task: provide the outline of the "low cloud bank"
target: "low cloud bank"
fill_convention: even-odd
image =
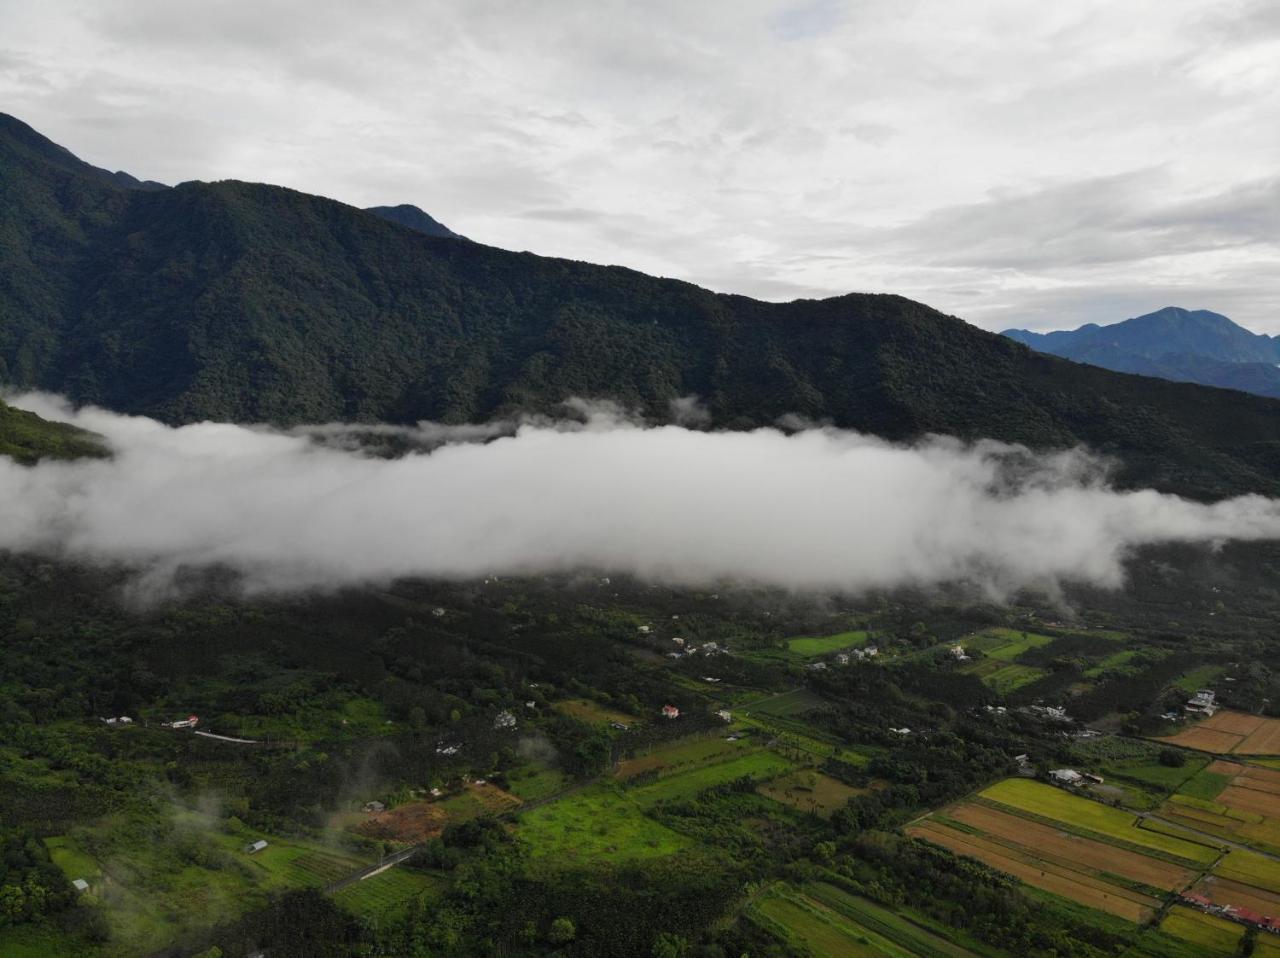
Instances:
[[[72,410],[56,397],[29,393],[11,403],[103,434],[116,453],[112,459],[21,466],[0,457],[0,548],[136,566],[161,583],[183,567],[228,566],[242,573],[247,591],[342,586],[410,576],[465,577],[596,569],[689,586],[731,580],[776,586],[851,591],[969,581],[1002,595],[1020,587],[1078,582],[1113,587],[1122,584],[1124,556],[1140,544],[1280,538],[1280,502],[1251,495],[1205,506],[1152,491],[1119,492],[1107,486],[1103,463],[1082,450],[1042,454],[991,442],[968,445],[940,438],[905,447],[835,428],[704,433],[681,425],[645,426],[611,412],[586,409],[585,422],[544,420],[463,428],[424,425],[404,432],[431,447],[392,459],[367,456],[351,447],[368,426],[330,426],[290,432],[209,422],[176,428],[91,408]]]

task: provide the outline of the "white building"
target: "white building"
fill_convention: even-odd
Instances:
[[[1057,769],[1048,772],[1049,777],[1059,784],[1074,785],[1078,785],[1085,779],[1080,773],[1073,769]]]

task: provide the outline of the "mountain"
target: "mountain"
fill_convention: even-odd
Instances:
[[[396,223],[428,236],[451,238],[462,238],[416,206],[405,204],[397,206],[379,206],[366,208],[366,211],[385,220]]]
[[[107,450],[93,434],[65,424],[49,422],[32,413],[16,409],[0,401],[0,456],[8,456],[24,464],[31,464],[43,458],[68,459],[82,457],[101,457],[107,455]]]
[[[612,399],[655,416],[666,416],[672,398],[701,395],[716,427],[747,429],[792,413],[902,441],[932,432],[1058,448],[1083,443],[1122,459],[1118,480],[1206,498],[1250,490],[1280,496],[1280,402],[1240,394],[1115,373],[1050,357],[899,296],[858,294],[776,305],[625,270],[513,252],[417,232],[342,203],[273,186],[232,181],[143,190],[113,182],[10,118],[0,129],[0,383],[59,391],[75,399],[177,423],[205,419],[272,422],[474,420],[518,410],[553,411],[570,396]]]
[[[1088,324],[1074,330],[1040,333],[1019,329],[1006,330],[1003,335],[1046,353],[1118,371],[1241,390],[1266,396],[1280,397],[1280,338],[1253,333],[1222,315],[1205,310],[1192,311],[1169,306],[1159,311],[1107,326]]]

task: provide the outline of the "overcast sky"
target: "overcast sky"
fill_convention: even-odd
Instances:
[[[257,0],[250,2],[0,0],[0,110],[11,112],[95,164],[161,180],[238,178],[272,182],[362,205],[413,202],[472,239],[508,248],[627,266],[772,300],[860,291],[897,291],[986,327],[1056,328],[1121,319],[1167,305],[1213,308],[1261,331],[1280,333],[1280,8],[1270,0],[1079,0],[1056,4],[1009,0],[672,0],[414,0]]]

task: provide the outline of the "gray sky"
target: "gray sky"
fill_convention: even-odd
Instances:
[[[1055,4],[1008,0],[629,0],[419,0],[192,2],[185,0],[0,0],[0,105],[93,163],[160,180],[239,178],[272,182],[362,205],[412,202],[476,241],[625,266],[773,300],[859,290],[900,292],[989,328],[1053,328],[1121,319],[1167,305],[1214,309],[1258,330],[1280,334],[1280,7],[1269,0],[1084,0]]]

